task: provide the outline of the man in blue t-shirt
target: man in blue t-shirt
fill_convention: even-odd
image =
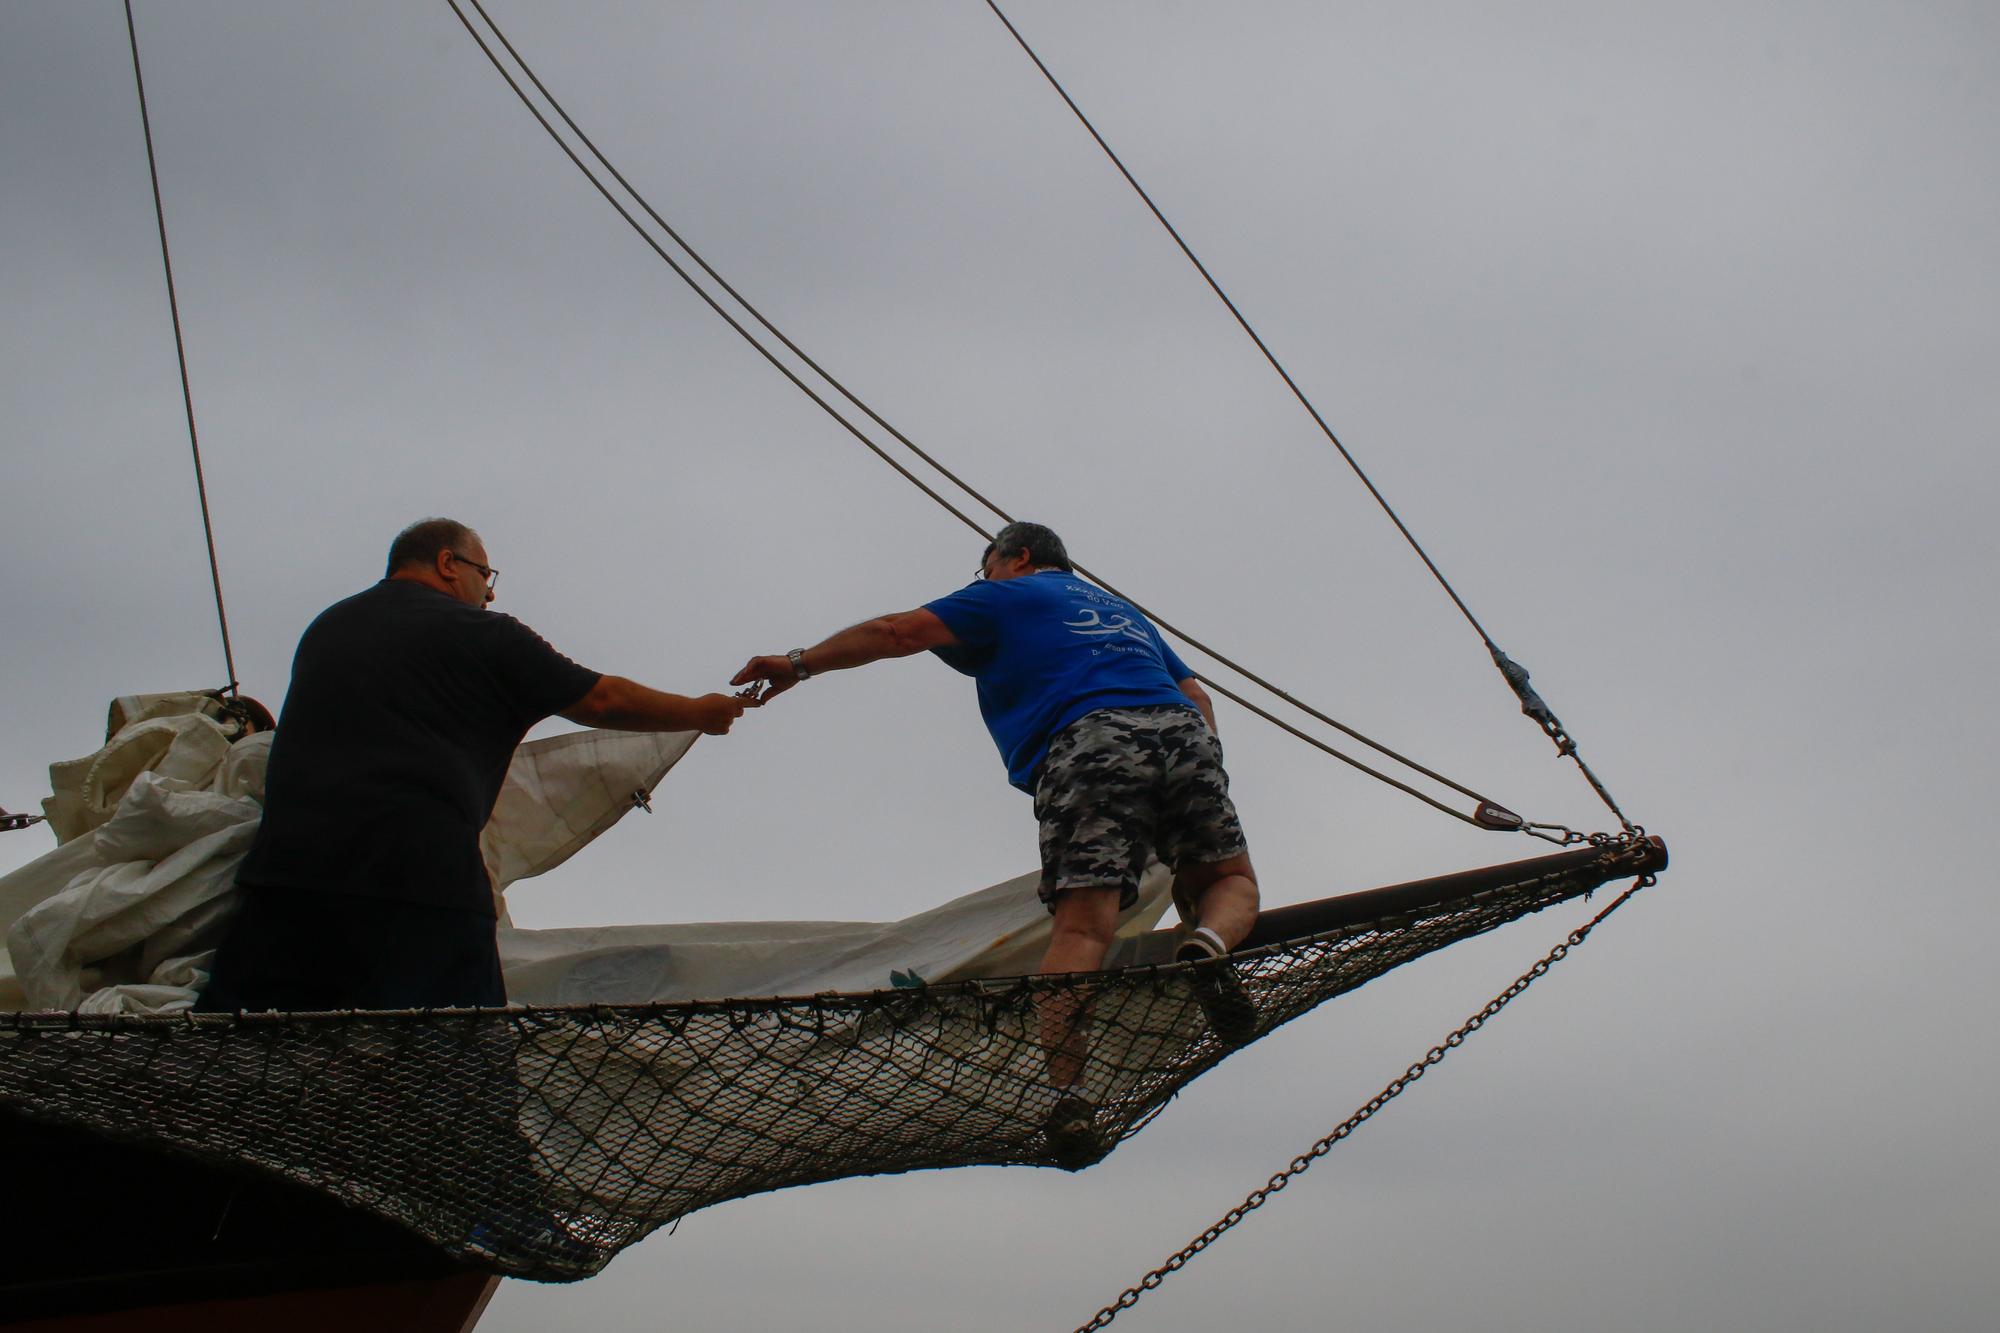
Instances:
[[[1257,1015],[1225,957],[1248,934],[1259,910],[1257,882],[1221,763],[1211,700],[1196,678],[1137,607],[1077,576],[1058,535],[1037,523],[1011,523],[985,548],[978,581],[920,608],[863,622],[806,649],[750,659],[731,684],[765,683],[764,700],[821,673],[928,650],[975,681],[982,714],[1016,787],[1033,795],[1041,834],[1041,897],[1055,917],[1041,973],[1093,972],[1104,962],[1120,910],[1135,901],[1140,877],[1154,854],[1175,870],[1174,896],[1193,931],[1179,952],[1182,960],[1211,963],[1190,977],[1216,1036],[1228,1046],[1255,1035]],[[1078,1089],[1084,1056],[1075,1001],[1044,1008],[1043,1023],[1052,1081],[1060,1096],[1048,1127],[1054,1140],[1088,1138],[1092,1111]]]

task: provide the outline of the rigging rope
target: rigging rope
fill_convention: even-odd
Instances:
[[[1608,906],[1568,936],[1513,983],[1386,1086],[1346,1120],[1291,1162],[1162,1264],[1101,1309],[1074,1333],[1096,1333],[1170,1276],[1308,1169],[1441,1061],[1589,937],[1594,929],[1643,889],[1658,881],[1650,872],[1638,878]]]
[[[189,372],[167,237],[164,211],[131,1],[125,0],[124,6],[161,249],[184,404],[208,558],[228,680],[224,690],[233,696],[239,691],[223,597],[217,555],[192,402]]]
[[[1443,573],[1284,366],[1056,77],[994,0],[984,1],[1183,253],[1377,503],[1483,642],[1500,672],[1521,702],[1523,713],[1538,723],[1563,756],[1573,759],[1589,783],[1629,833],[1636,829],[1578,753],[1574,741],[1528,682],[1528,671],[1513,662],[1491,638]]]
[[[892,457],[769,350],[699,284],[642,226],[588,167],[539,110],[469,20],[456,0],[445,0],[479,48],[528,111],[626,223],[710,309],[813,402],[892,468],[975,532],[991,537],[986,529]],[[486,11],[473,0],[475,7],[505,45],[505,39]],[[695,252],[683,242],[678,242],[692,256]]]
[[[1472,814],[1461,811],[1307,734],[1206,675],[1196,677],[1227,698],[1327,754],[1463,822],[1486,829],[1521,832],[1565,846],[1582,838],[1562,825],[1527,821],[1475,790],[1414,761],[1305,702],[1164,619],[1087,568],[1078,565],[1079,573],[1127,600],[1161,628],[1300,711],[1403,766],[1478,803]],[[697,252],[596,145],[543,82],[479,0],[467,0],[502,47],[567,128],[639,207],[693,262],[763,328],[838,394],[968,497],[1007,524],[1013,517],[891,424],[783,332]],[[445,2],[511,90],[562,151],[627,224],[709,308],[795,386],[881,460],[967,526],[990,540],[994,533],[951,502],[886,451],[858,425],[813,388],[717,300],[640,223],[542,113],[455,0]]]

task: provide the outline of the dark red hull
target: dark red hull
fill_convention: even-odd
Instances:
[[[0,1232],[0,1328],[70,1333],[144,1329],[147,1333],[250,1333],[389,1333],[464,1333],[476,1323],[499,1279],[452,1262],[409,1232],[289,1186],[212,1169],[0,1112],[0,1148],[12,1176]]]

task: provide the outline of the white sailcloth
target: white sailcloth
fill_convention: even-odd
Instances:
[[[76,1009],[98,1013],[167,1013],[187,1009],[206,982],[209,961],[236,904],[235,874],[260,818],[268,734],[230,742],[204,695],[133,696],[113,706],[114,735],[91,757],[52,766],[51,826],[62,841],[55,850],[0,879],[0,1010]],[[1047,943],[1049,926],[1029,874],[971,893],[903,920],[890,922],[752,922],[519,930],[502,923],[499,940],[510,1000],[529,1005],[620,1003],[863,990],[1032,971]],[[558,866],[629,812],[687,752],[697,735],[585,731],[527,743],[518,749],[481,846],[496,892]],[[1156,864],[1120,924],[1121,936],[1150,930],[1169,904],[1169,876]]]

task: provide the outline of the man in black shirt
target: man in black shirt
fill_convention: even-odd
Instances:
[[[323,611],[300,640],[269,763],[264,818],[238,875],[244,906],[218,954],[198,1007],[204,1010],[402,1008],[504,1004],[491,886],[477,845],[517,746],[533,724],[554,714],[588,726],[625,730],[727,732],[746,704],[730,694],[681,697],[580,667],[511,616],[487,612],[498,576],[477,533],[453,520],[431,518],[396,537],[382,582]]]

